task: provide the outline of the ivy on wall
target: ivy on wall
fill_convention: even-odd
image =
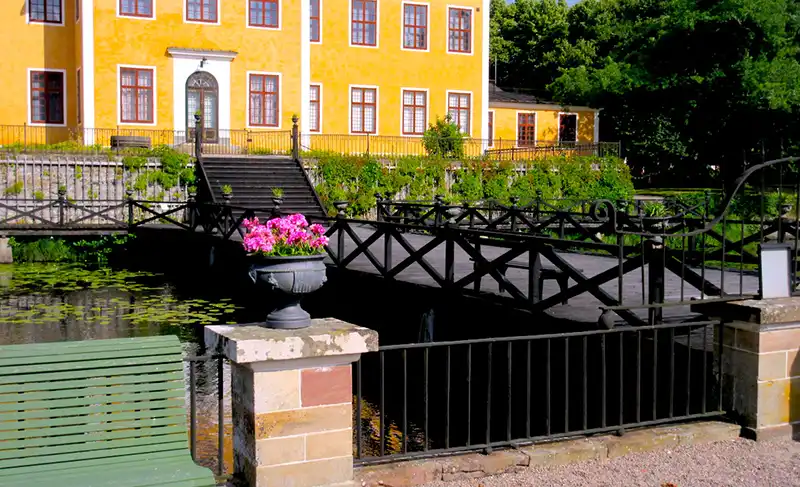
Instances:
[[[316,190],[329,212],[334,213],[333,202],[343,200],[349,201],[348,214],[352,216],[363,216],[376,206],[375,193],[392,194],[394,200],[429,201],[437,194],[442,194],[449,203],[479,202],[508,204],[511,197],[518,197],[523,205],[531,204],[537,197],[539,190],[544,200],[563,199],[587,200],[602,199],[616,200],[629,198],[634,194],[629,169],[621,159],[613,157],[581,156],[544,158],[525,162],[468,161],[462,162],[426,157],[405,157],[385,162],[366,156],[347,156],[331,154],[314,154],[314,175],[318,183]]]
[[[130,188],[136,191],[144,191],[148,185],[156,185],[166,190],[174,188],[180,184],[187,185],[194,184],[195,176],[191,155],[179,152],[168,146],[163,145],[124,156],[122,162],[126,171],[137,171],[145,167],[150,160],[155,160],[161,165],[158,170],[144,172],[138,175]]]

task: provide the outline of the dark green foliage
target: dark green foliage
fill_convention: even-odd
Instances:
[[[95,238],[78,240],[57,238],[35,239],[26,239],[12,238],[8,240],[12,249],[15,262],[77,262],[93,264],[106,264],[110,256],[116,251],[123,249],[128,242],[136,236],[129,234],[103,235]]]
[[[423,138],[423,145],[429,156],[444,158],[459,158],[464,156],[464,136],[448,114],[444,119],[437,118],[424,133]]]
[[[444,195],[446,201],[453,203],[478,202],[508,204],[511,196],[520,197],[520,204],[532,204],[537,196],[537,190],[541,190],[543,198],[549,200],[566,198],[576,200],[610,199],[629,198],[634,192],[627,166],[619,158],[579,157],[554,157],[514,165],[505,162],[473,161],[455,163],[433,158],[407,157],[385,164],[367,156],[348,156],[317,154],[316,177],[320,182],[316,189],[323,203],[332,215],[335,211],[332,202],[346,199],[350,204],[347,211],[350,216],[363,216],[375,207],[375,193],[392,194],[395,200],[400,198],[411,201],[431,201],[436,194]],[[455,175],[451,187],[447,188],[446,173],[449,168]]]
[[[122,162],[126,171],[138,171],[146,167],[148,160],[152,159],[160,165],[159,169],[139,174],[132,187],[137,191],[144,191],[148,185],[155,185],[167,190],[174,188],[180,184],[185,185],[193,183],[195,179],[194,169],[191,165],[192,159],[190,155],[177,151],[167,145],[161,145],[148,150],[138,150],[134,153],[124,156]]]
[[[569,8],[564,0],[492,0],[490,25],[492,58],[500,61],[498,85],[526,88],[535,95],[567,104],[586,105],[603,108],[601,122],[602,140],[619,140],[635,175],[652,175],[651,184],[708,185],[718,176],[715,167],[719,165],[727,182],[740,175],[744,161],[750,164],[800,149],[800,2],[789,0],[694,1],[686,0],[582,0]]]

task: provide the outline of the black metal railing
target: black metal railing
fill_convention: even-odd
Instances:
[[[230,406],[225,404],[228,391],[230,387],[225,385],[225,358],[219,355],[204,355],[202,356],[187,356],[183,359],[188,369],[188,376],[186,380],[188,388],[189,442],[192,459],[198,464],[212,469],[218,480],[223,480],[231,474],[226,465],[226,438],[230,441],[231,430],[225,430],[231,425]]]
[[[354,454],[356,463],[371,463],[470,451],[483,451],[578,436],[612,432],[622,434],[628,429],[723,415],[720,391],[723,363],[720,359],[723,328],[722,323],[709,321],[634,328],[530,336],[382,346],[378,352],[363,355],[354,368],[355,401]]]

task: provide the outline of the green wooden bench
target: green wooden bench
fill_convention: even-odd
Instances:
[[[183,366],[179,341],[175,336],[151,337],[40,344],[0,346],[0,487],[88,487],[103,486],[126,487],[212,487],[216,483],[211,471],[194,463],[189,452]]]

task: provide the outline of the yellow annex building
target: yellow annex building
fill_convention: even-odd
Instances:
[[[292,129],[292,117],[297,114],[301,132],[322,137],[368,135],[397,137],[396,144],[421,136],[431,121],[449,114],[467,136],[481,141],[483,149],[568,141],[597,142],[597,111],[586,108],[565,109],[490,87],[488,49],[489,0],[449,0],[445,2],[388,0],[21,0],[0,2],[3,15],[4,67],[0,75],[4,88],[0,97],[0,142],[9,143],[9,132],[19,139],[19,127],[44,131],[48,143],[79,136],[87,143],[103,138],[99,134],[134,130],[169,133],[164,139],[179,142],[192,134],[195,114],[202,111],[206,142],[231,140],[237,132],[282,132]]]

